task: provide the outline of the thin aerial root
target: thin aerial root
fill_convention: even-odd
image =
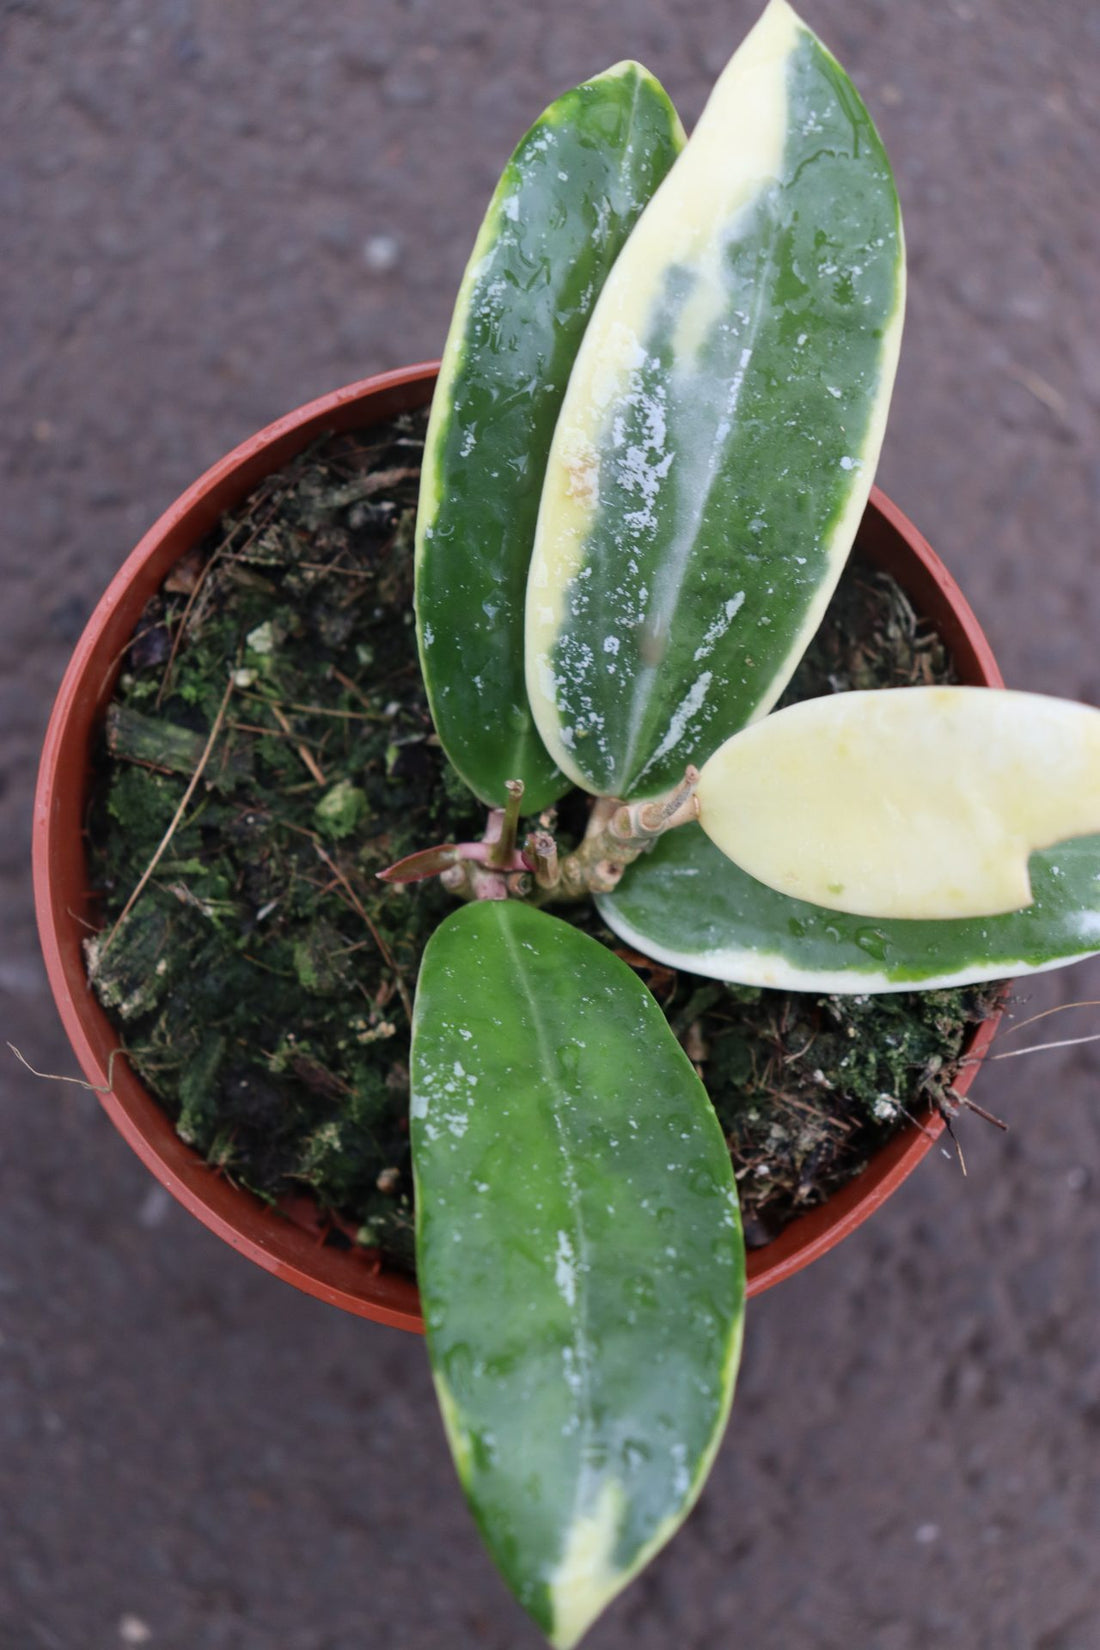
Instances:
[[[65,1075],[43,1072],[34,1068],[18,1048],[10,1041],[6,1044],[22,1065],[34,1076],[40,1079],[71,1084],[99,1095],[111,1094],[113,1090],[113,1069],[116,1058],[126,1051],[120,1048],[113,1049],[108,1057],[107,1074],[107,1087],[101,1087],[84,1080]]]

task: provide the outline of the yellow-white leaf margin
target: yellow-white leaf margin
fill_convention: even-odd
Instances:
[[[1050,972],[1090,959],[1100,947],[1100,927],[1082,937],[1095,943],[1075,954],[1058,956],[1038,964],[1024,960],[1007,961],[995,972],[980,962],[969,968],[957,968],[917,978],[896,978],[879,971],[841,968],[803,968],[777,951],[770,952],[734,944],[690,951],[655,941],[650,933],[626,920],[612,899],[602,895],[596,902],[600,915],[614,933],[629,947],[668,967],[709,978],[768,989],[819,994],[889,995],[905,992],[953,989],[994,979]],[[700,897],[696,885],[685,892],[685,898]]]
[[[736,222],[780,176],[788,124],[787,69],[802,34],[812,34],[786,0],[770,0],[764,12],[722,73],[686,146],[633,229],[600,294],[572,372],[550,452],[527,591],[526,626],[527,691],[538,731],[556,763],[579,787],[589,786],[562,735],[552,660],[571,584],[582,571],[586,538],[598,506],[601,435],[616,403],[626,397],[668,268],[681,265],[698,277],[698,296],[681,319],[678,342],[688,355],[697,350],[723,299],[719,268],[724,242]],[[849,501],[825,546],[832,562],[832,575],[823,579],[801,629],[755,714],[762,718],[780,696],[827,608],[866,507],[884,437],[903,330],[906,282],[902,258],[896,309],[883,335],[880,380]]]
[[[467,350],[471,307],[488,270],[502,230],[510,220],[516,188],[511,162],[498,182],[485,213],[459,287],[432,400],[424,448],[424,462],[417,512],[415,553],[419,562],[439,512],[442,499],[440,460],[443,431],[453,417],[454,384]],[[631,75],[649,79],[647,69],[635,59],[623,59],[583,84],[592,86]],[[554,122],[555,104],[548,105],[531,129]],[[676,123],[681,142],[686,142],[681,124]]]
[[[699,1459],[683,1503],[657,1529],[626,1565],[616,1562],[615,1553],[620,1543],[627,1489],[615,1479],[604,1474],[594,1503],[578,1507],[574,1522],[564,1534],[559,1560],[546,1579],[554,1621],[548,1636],[554,1650],[572,1650],[596,1619],[675,1535],[700,1496],[725,1435],[732,1406],[743,1344],[744,1315],[741,1311],[730,1338],[721,1375],[722,1404],[708,1446]],[[461,1484],[469,1493],[471,1481],[471,1443],[461,1410],[442,1371],[433,1365],[433,1380],[447,1437]]]
[[[743,1340],[744,1318],[742,1313],[732,1336],[722,1377],[724,1403],[709,1446],[699,1462],[683,1506],[661,1524],[625,1567],[614,1559],[620,1541],[625,1508],[626,1488],[612,1477],[603,1477],[594,1504],[577,1511],[576,1519],[564,1535],[560,1558],[546,1580],[554,1619],[548,1638],[555,1650],[571,1650],[598,1617],[678,1531],[699,1496],[711,1470],[729,1420]],[[470,1441],[458,1406],[442,1372],[434,1368],[433,1378],[447,1437],[461,1482],[469,1488]]]
[[[653,1535],[626,1566],[616,1565],[614,1556],[620,1540],[626,1490],[613,1480],[604,1480],[594,1509],[579,1515],[566,1538],[562,1556],[548,1583],[554,1612],[554,1629],[549,1638],[555,1650],[571,1650],[601,1613],[618,1596],[680,1529],[706,1483],[724,1436],[732,1404],[743,1341],[744,1317],[742,1312],[732,1336],[723,1373],[724,1404],[708,1448],[699,1461],[683,1504],[656,1529]]]

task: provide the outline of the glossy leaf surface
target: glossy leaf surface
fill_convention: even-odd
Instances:
[[[847,915],[774,892],[731,863],[695,824],[670,832],[647,856],[628,869],[617,891],[597,901],[605,922],[628,943],[661,962],[696,973],[748,984],[792,990],[869,993],[993,980],[1056,967],[1100,950],[1100,834],[1070,842],[1030,856],[1033,903],[1021,911],[992,917],[943,921],[885,920]]]
[[[528,692],[543,739],[562,768],[587,790],[614,795],[655,795],[777,699],[821,617],[854,538],[877,463],[898,353],[904,300],[902,232],[892,176],[873,124],[843,70],[783,0],[773,0],[719,81],[687,148],[643,215],[606,283],[577,359],[552,448],[527,596]]]
[[[490,1549],[514,1592],[555,1645],[569,1645],[681,1522],[701,1486],[727,1417],[740,1343],[745,1260],[729,1153],[705,1091],[647,989],[612,952],[560,920],[511,901],[459,908],[437,931],[425,952],[416,1001],[412,1058],[412,1133],[418,1216],[418,1274],[436,1385],[458,1473]]]
[[[1100,711],[1085,705],[1027,693],[949,686],[835,694],[790,706],[728,740],[704,765],[698,786],[699,823],[720,849],[744,870],[782,893],[854,914],[919,920],[987,916],[1029,905],[1028,857],[1033,850],[1100,830]]]
[[[637,63],[622,63],[557,99],[520,142],[492,199],[462,283],[437,385],[425,450],[417,528],[417,611],[421,660],[437,731],[453,764],[484,803],[502,806],[506,779],[523,779],[528,811],[537,812],[567,788],[533,725],[523,679],[524,596],[547,453],[574,357],[603,281],[631,228],[684,142],[677,114],[659,84]]]

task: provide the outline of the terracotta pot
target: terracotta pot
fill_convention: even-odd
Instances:
[[[432,363],[369,378],[306,405],[244,442],[186,491],[141,540],[99,602],[67,669],[50,721],[40,768],[34,815],[34,886],[40,935],[52,990],[77,1059],[113,1122],[157,1178],[187,1209],[239,1251],[296,1287],[353,1313],[409,1330],[422,1330],[416,1286],[405,1277],[376,1270],[362,1252],[325,1246],[321,1236],[285,1218],[219,1176],[179,1138],[167,1117],[120,1058],[107,1070],[119,1036],[88,987],[81,946],[95,916],[87,884],[83,831],[94,736],[119,674],[122,656],[147,600],[156,592],[172,564],[272,471],[282,466],[325,432],[364,427],[429,401],[437,369]],[[897,577],[919,613],[934,624],[952,651],[961,679],[970,684],[1003,685],[989,645],[951,576],[905,516],[876,488],[860,530],[861,552]],[[760,1293],[825,1253],[876,1210],[923,1158],[945,1125],[932,1115],[922,1131],[908,1124],[855,1180],[748,1258],[749,1294]],[[979,1059],[992,1039],[994,1024],[978,1027],[967,1052]],[[977,1061],[963,1068],[956,1088],[966,1090]]]

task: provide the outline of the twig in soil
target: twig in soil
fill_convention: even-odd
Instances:
[[[410,1024],[412,1023],[412,1003],[401,972],[388,946],[359,899],[349,880],[321,845],[319,841],[313,837],[315,851],[332,872],[352,903],[354,909],[371,933],[385,962],[392,972]]]
[[[256,724],[249,723],[234,719],[227,722],[227,727],[232,731],[241,732],[269,738],[277,738],[281,736],[273,729]]]
[[[386,720],[380,713],[370,715],[363,712],[293,702],[279,701],[282,707],[291,711],[312,716],[323,716],[341,719],[367,722]],[[246,694],[245,697],[266,706],[271,706],[274,702],[261,695]],[[252,730],[263,731],[271,735],[274,730],[266,729]]]
[[[176,627],[169,655],[154,704],[155,708],[159,709],[170,686],[178,653],[188,628],[190,617],[200,593],[204,588],[207,578],[223,553],[216,549],[189,594],[182,614]]]
[[[94,964],[88,971],[93,979],[95,972],[149,881],[175,833],[197,787],[221,731],[234,685],[230,678],[204,748],[178,807],[151,860],[97,953]]]
[[[351,678],[335,666],[331,666],[332,677],[362,702],[370,711],[374,708],[370,700],[359,685]]]
[[[783,1065],[789,1065],[803,1058],[808,1052],[815,1042],[817,1037],[817,1032],[811,1034],[808,1040],[802,1048],[783,1056]]]
[[[149,625],[135,632],[113,656],[108,667],[108,674],[113,673],[116,667],[137,643],[163,626],[163,621],[158,619],[155,623]]]
[[[276,977],[291,980],[298,978],[293,972],[277,969],[259,959],[249,952],[242,951],[241,956],[252,965]]]
[[[338,566],[335,561],[328,564],[319,564],[302,561],[296,564],[297,568],[304,571],[312,571],[326,576],[331,575],[337,575],[352,578],[370,578],[375,576],[375,570],[371,568],[347,568]]]
[[[404,481],[418,478],[420,474],[420,465],[392,467],[387,470],[380,470],[363,477],[359,485],[361,497],[366,498],[380,492],[387,491]]]
[[[201,571],[189,595],[175,632],[169,655],[155,701],[155,707],[159,709],[170,686],[178,653],[187,632],[192,612],[211,572],[219,561],[228,555],[232,541],[232,533],[228,541],[216,549]],[[251,533],[237,554],[239,555],[253,543],[259,534],[271,521],[277,502],[277,498],[269,501],[269,507],[263,519],[255,524]]]
[[[842,1133],[851,1133],[854,1125],[848,1120],[828,1113],[822,1109],[783,1091],[761,1084],[761,1091],[779,1104],[802,1112],[826,1126],[838,1128]]]
[[[328,783],[323,772],[308,748],[293,732],[288,720],[279,708],[269,702],[269,708],[288,738],[294,741],[294,748],[307,770],[319,785],[324,786]]]

